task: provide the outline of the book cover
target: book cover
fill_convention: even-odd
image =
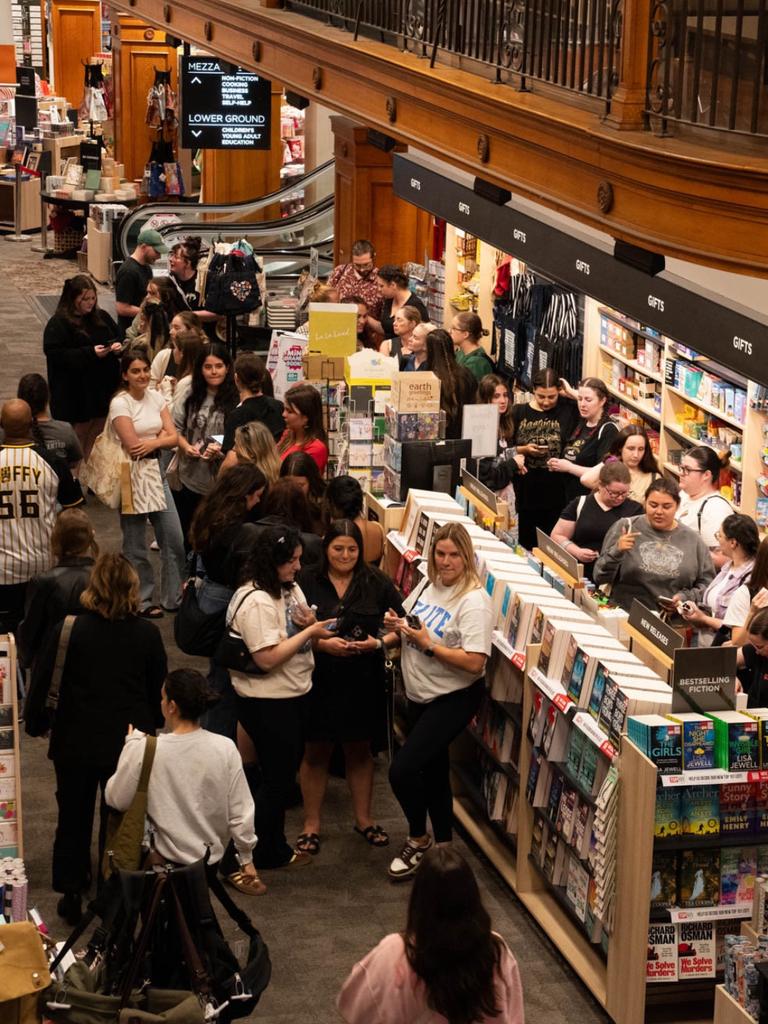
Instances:
[[[588,794],[592,794],[595,788],[597,776],[599,752],[597,748],[588,738],[583,747],[581,762],[579,767],[578,782]],[[581,731],[573,727],[572,731],[576,732]]]
[[[669,923],[653,923],[649,926],[648,937],[646,978],[649,983],[666,982],[674,982],[678,980],[678,925]]]
[[[752,903],[754,896],[755,882],[757,870],[757,848],[753,846],[737,847],[738,859],[738,886],[736,896],[736,903]]]
[[[563,789],[558,810],[557,818],[555,824],[556,829],[562,836],[566,842],[570,842],[573,831],[577,800],[576,790],[566,784]]]
[[[672,851],[657,851],[653,853],[650,902],[653,909],[663,909],[677,905],[677,868],[677,854]]]
[[[550,823],[554,824],[556,822],[563,789],[563,777],[558,774],[553,775],[547,801],[546,815]]]
[[[705,907],[718,905],[720,894],[720,850],[683,850],[680,859],[680,878],[679,891],[681,907]]]
[[[608,736],[611,728],[614,704],[619,688],[617,683],[611,676],[607,676],[605,685],[597,719],[599,728]]]
[[[754,822],[755,832],[762,833],[768,832],[768,782],[764,781],[759,781],[751,784],[754,801]]]
[[[648,727],[648,756],[655,763],[660,774],[676,774],[680,772],[682,764],[682,730],[679,723],[668,722],[664,724],[653,724]]]
[[[715,735],[715,759],[717,766],[727,771],[747,771],[759,768],[759,724],[754,718],[736,711],[711,712]]]
[[[589,852],[592,834],[592,826],[594,815],[594,808],[585,801],[580,800],[575,810],[571,843],[578,856],[583,859],[587,857]]]
[[[726,847],[721,849],[720,864],[720,903],[725,906],[737,903],[737,894],[739,886],[739,849],[734,847]]]
[[[540,817],[536,816],[533,823],[531,838],[531,856],[538,865],[541,866],[543,858],[544,845],[546,838],[547,829]]]
[[[541,736],[541,748],[546,757],[550,757],[550,750],[560,713],[554,703],[549,703],[546,710],[544,725]]]
[[[580,766],[585,745],[588,743],[585,735],[578,728],[571,728],[568,743],[565,766],[567,771],[575,781],[578,779]]]
[[[656,800],[654,830],[654,837],[661,839],[675,837],[680,835],[682,830],[681,811],[681,790],[677,788],[658,788],[656,795]]]
[[[714,922],[681,922],[679,926],[678,951],[678,972],[679,980],[694,978],[714,978],[716,974],[716,943]]]
[[[755,829],[755,808],[753,786],[749,783],[731,783],[720,786],[720,832],[725,837],[749,836]]]
[[[563,668],[560,678],[561,684],[567,693],[571,679],[578,649],[578,641],[572,633],[569,637],[564,657]]]
[[[715,767],[715,730],[713,720],[707,717],[693,713],[681,713],[668,716],[673,720],[680,723],[682,728],[683,770],[688,771],[711,769]]]
[[[708,836],[717,835],[720,829],[719,808],[719,786],[687,786],[682,788],[683,795],[681,813],[683,834],[697,836]]]
[[[541,755],[535,747],[531,754],[528,777],[526,787],[526,798],[530,804],[533,802],[534,794],[536,790],[542,759]]]
[[[590,657],[581,647],[577,647],[574,657],[572,668],[568,680],[564,683],[568,696],[579,706],[584,706],[589,694],[584,693],[584,700],[582,696],[584,688],[585,676]]]
[[[757,876],[768,876],[768,845],[758,845],[757,850]]]
[[[556,835],[550,830],[548,833],[544,850],[544,857],[542,867],[542,871],[546,879],[552,883],[554,878],[558,848],[558,841]]]
[[[608,672],[606,668],[599,660],[595,669],[588,709],[591,716],[597,721],[599,717],[600,708],[606,683],[608,676]]]
[[[623,732],[628,711],[629,701],[629,696],[619,689],[614,700],[612,715],[611,726],[609,732],[609,739],[616,749],[619,749],[621,736]]]
[[[586,912],[588,889],[590,877],[589,873],[573,854],[568,856],[567,866],[566,897],[578,919],[584,921]]]

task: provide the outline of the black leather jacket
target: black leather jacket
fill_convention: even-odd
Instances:
[[[60,564],[31,580],[27,590],[25,616],[19,627],[16,638],[18,647],[19,662],[22,668],[29,668],[41,650],[51,630],[68,615],[81,613],[80,595],[87,585],[94,562],[92,558],[80,557],[61,560]]]

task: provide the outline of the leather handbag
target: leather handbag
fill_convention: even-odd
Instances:
[[[48,962],[40,934],[33,922],[20,922],[2,926],[0,933],[0,1024],[39,1024],[40,1016],[38,1009],[39,996],[46,988],[50,980]]]
[[[239,610],[247,598],[259,588],[254,587],[241,597],[231,615],[227,608],[226,627],[217,647],[213,659],[216,665],[245,675],[265,675],[264,671],[258,667],[241,634],[233,629],[233,623]]]
[[[181,602],[174,620],[174,639],[180,650],[188,655],[210,657],[214,656],[225,630],[226,622],[226,609],[211,613],[203,612],[200,607],[197,594],[197,577],[193,575],[188,579],[184,588]]]
[[[135,794],[129,807],[123,812],[110,811],[107,824],[104,855],[102,863],[102,872],[105,879],[110,877],[115,869],[136,870],[140,867],[145,826],[148,786],[156,750],[157,740],[155,736],[147,735],[141,771]]]

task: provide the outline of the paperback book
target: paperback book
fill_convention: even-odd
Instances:
[[[653,923],[649,926],[648,940],[646,978],[648,982],[654,983],[661,982],[674,982],[678,980],[678,925],[670,923]]]
[[[678,976],[680,981],[693,978],[712,978],[716,976],[716,947],[715,922],[681,922],[679,926],[678,953]]]
[[[714,906],[718,905],[720,896],[720,850],[683,850],[680,859],[680,906],[688,908]]]
[[[682,788],[682,832],[686,835],[703,837],[717,835],[720,830],[719,786],[687,786]]]
[[[682,727],[682,747],[683,757],[682,766],[684,771],[707,770],[715,767],[715,737],[713,719],[692,712],[673,714],[669,716],[672,721],[679,723]]]

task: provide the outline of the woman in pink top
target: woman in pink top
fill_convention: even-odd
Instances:
[[[278,449],[281,459],[296,451],[304,451],[316,462],[321,475],[324,474],[328,459],[327,437],[323,422],[323,412],[320,392],[310,384],[298,384],[287,390],[284,396],[283,418],[287,427],[278,443]]]
[[[490,918],[482,903],[476,880],[467,862],[449,846],[437,846],[424,855],[414,881],[405,933],[389,934],[355,966],[343,986],[336,1004],[346,1024],[524,1024],[523,994],[517,962],[501,937],[491,930]]]

